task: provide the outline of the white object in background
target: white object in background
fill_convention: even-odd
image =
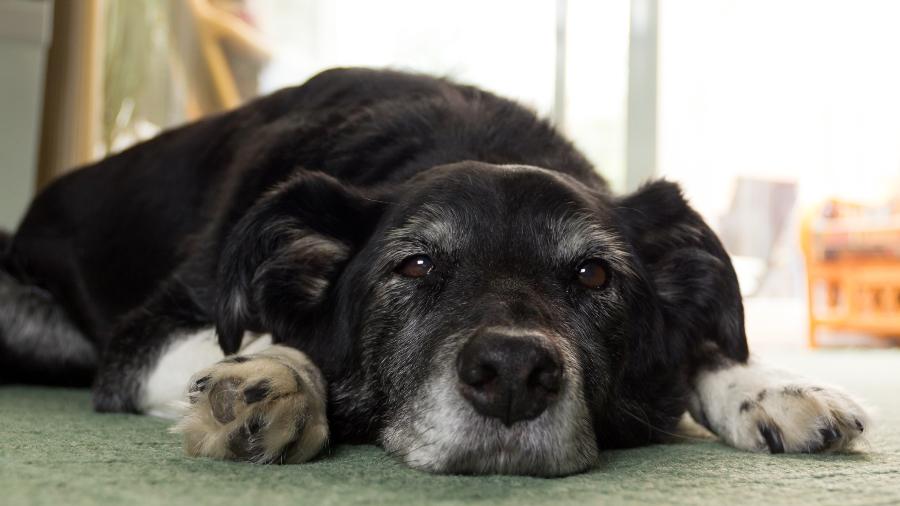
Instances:
[[[18,223],[32,197],[35,188],[37,167],[37,152],[41,121],[46,57],[51,35],[53,2],[49,0],[7,0],[0,3],[0,67],[4,76],[0,80],[0,228],[13,229]]]

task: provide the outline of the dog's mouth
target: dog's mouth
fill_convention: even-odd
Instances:
[[[471,436],[448,453],[444,461],[422,463],[408,458],[405,463],[414,467],[447,474],[503,474],[545,476],[562,476],[584,471],[597,462],[597,446],[590,441],[582,441],[570,434],[554,433],[539,422],[521,422],[509,427],[502,426],[480,427],[483,432]]]
[[[463,393],[455,374],[439,374],[423,385],[417,398],[387,424],[382,434],[381,442],[386,451],[413,468],[431,472],[449,474],[509,474],[543,476],[560,476],[584,471],[597,463],[598,450],[589,413],[583,398],[579,395],[580,383],[573,374],[566,375],[567,388],[557,393],[558,397],[535,417],[521,416],[528,411],[517,411],[521,415],[487,414]]]

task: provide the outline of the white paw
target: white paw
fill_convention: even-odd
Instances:
[[[318,369],[299,351],[281,346],[274,346],[258,354],[230,357],[194,375],[189,385],[189,406],[187,414],[172,430],[183,434],[185,449],[189,455],[261,463],[297,463],[306,461],[318,454],[327,442],[328,434],[325,400],[325,383]]]
[[[743,400],[737,405],[738,417],[732,431],[732,440],[735,446],[743,449],[776,453],[788,453],[850,450],[869,424],[864,410],[842,392],[822,387],[787,384],[760,390],[755,396]]]
[[[698,393],[703,409],[700,415],[711,430],[735,447],[751,451],[765,451],[773,453],[809,453],[825,451],[850,451],[869,427],[869,419],[863,408],[842,391],[831,387],[822,387],[777,371],[749,366],[737,366],[726,370],[709,373],[698,383]]]

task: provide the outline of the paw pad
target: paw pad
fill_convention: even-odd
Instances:
[[[241,380],[233,377],[229,377],[218,381],[214,385],[210,390],[208,396],[211,410],[218,423],[227,424],[235,419],[235,402],[238,397],[238,390],[241,384]]]
[[[260,450],[258,446],[258,436],[262,428],[262,421],[258,418],[254,417],[229,434],[228,439],[228,448],[237,460],[241,460],[252,461],[254,457],[259,454]]]

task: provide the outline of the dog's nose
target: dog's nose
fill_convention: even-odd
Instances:
[[[488,333],[474,336],[463,348],[458,356],[457,367],[461,392],[477,411],[483,415],[500,419],[507,427],[520,420],[527,420],[537,417],[558,397],[562,384],[562,373],[559,356],[555,349],[540,343],[532,336],[514,336]]]

